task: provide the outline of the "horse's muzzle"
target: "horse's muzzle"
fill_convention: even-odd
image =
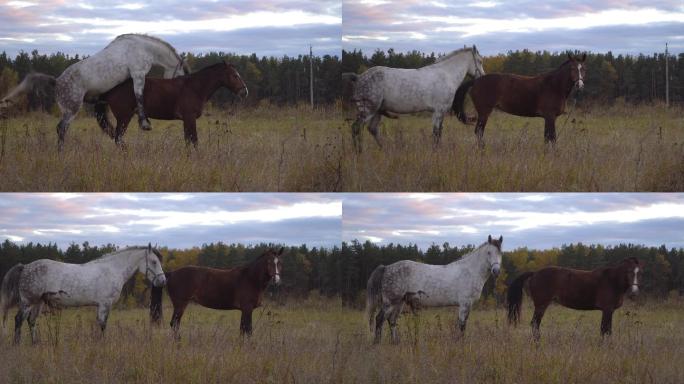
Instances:
[[[495,279],[498,278],[498,277],[500,273],[500,268],[498,266],[493,268],[492,267],[491,272],[492,274]]]
[[[578,90],[583,90],[584,86],[584,82],[581,80],[580,80],[576,82],[575,86],[577,89]]]
[[[164,274],[162,274],[154,277],[154,279],[152,283],[153,286],[158,287],[162,287],[166,285],[166,278]]]
[[[247,87],[243,87],[245,88],[241,88],[237,93],[238,96],[243,99],[247,98],[248,94],[248,90]]]
[[[639,287],[636,285],[632,285],[629,291],[628,296],[630,299],[634,299],[639,293]]]

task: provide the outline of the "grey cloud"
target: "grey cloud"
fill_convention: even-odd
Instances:
[[[432,243],[441,244],[446,241],[453,245],[480,244],[489,233],[493,236],[503,235],[508,249],[525,246],[532,248],[548,248],[576,242],[609,244],[626,243],[653,245],[666,244],[671,247],[684,247],[684,218],[645,219],[632,223],[626,223],[616,220],[569,226],[547,225],[519,230],[499,220],[496,216],[484,215],[482,211],[499,211],[503,214],[514,212],[525,212],[554,214],[579,212],[602,213],[629,210],[637,207],[646,208],[656,203],[667,203],[684,204],[684,194],[658,194],[646,193],[632,194],[608,193],[574,194],[561,193],[557,194],[542,194],[546,199],[542,201],[529,201],[524,198],[541,194],[438,194],[438,198],[421,201],[408,199],[405,194],[348,194],[344,196],[343,240],[349,241],[354,239],[365,240],[368,236],[382,238],[382,243],[416,243],[423,249]],[[397,231],[412,231],[401,236],[392,233]],[[476,233],[463,232],[463,228],[476,229]],[[418,233],[414,231],[433,231],[439,233]]]

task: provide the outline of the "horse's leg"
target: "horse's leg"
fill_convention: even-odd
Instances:
[[[478,143],[478,147],[482,149],[483,149],[485,145],[483,140],[485,127],[487,123],[488,119],[488,115],[482,114],[478,114],[478,119],[475,128],[475,133],[477,137]]]
[[[379,133],[378,126],[382,117],[380,113],[376,113],[372,118],[369,123],[368,128],[369,131],[373,136],[376,142],[380,148],[382,148],[382,144],[379,137]]]
[[[191,116],[183,120],[184,124],[184,132],[186,143],[192,143],[195,149],[197,148],[198,144],[197,132],[196,127],[196,121],[194,117]]]
[[[433,148],[437,148],[439,144],[441,138],[443,125],[444,112],[440,111],[435,111],[432,116],[433,134]]]
[[[399,303],[393,304],[389,313],[388,320],[390,326],[391,338],[391,344],[398,344],[400,341],[400,339],[397,328],[397,324],[398,318],[403,308],[404,302],[400,301]]]
[[[137,108],[140,128],[144,130],[151,130],[151,125],[149,120],[145,114],[144,109],[144,102],[143,95],[145,78],[146,72],[140,71],[135,72],[131,72],[131,77],[133,81],[133,85]]]
[[[115,135],[115,142],[121,149],[125,149],[126,146],[123,140],[123,136],[124,136],[133,114],[129,114],[131,115],[117,119],[117,123]]]
[[[70,124],[76,116],[76,113],[68,112],[63,114],[61,121],[57,124],[58,144],[58,150],[60,153],[63,149],[64,142],[66,133]],[[76,112],[79,110],[77,108]]]
[[[240,329],[240,333],[243,337],[244,335],[251,336],[252,334],[252,314],[253,308],[246,308],[242,310],[241,315]]]
[[[363,113],[360,112],[357,116],[357,118],[352,125],[352,136],[354,148],[355,148],[357,153],[362,153],[362,145],[361,131],[364,125],[375,116],[373,115],[367,116]]]
[[[36,321],[41,311],[42,306],[42,302],[38,302],[30,307],[30,309],[27,320],[30,329],[31,337],[32,344],[36,344],[37,340]]]
[[[18,312],[15,317],[15,325],[14,344],[19,344],[21,337],[21,328],[24,321],[28,316],[30,308],[22,303],[19,306]]]
[[[535,309],[533,317],[531,321],[533,337],[534,337],[535,341],[539,341],[540,337],[540,332],[539,328],[546,309],[547,309],[549,303],[542,305],[537,305],[535,302]]]
[[[58,150],[62,151],[66,133],[70,124],[77,115],[83,103],[83,101],[86,91],[75,85],[72,78],[72,81],[58,81],[55,89],[55,93],[58,105],[63,116],[57,126],[58,142]]]
[[[376,322],[375,329],[375,333],[374,344],[378,344],[381,342],[382,334],[382,329],[385,319],[385,307],[383,306],[380,310],[376,316],[375,320]]]
[[[463,336],[465,332],[466,325],[469,315],[471,307],[471,305],[469,304],[461,304],[460,306],[459,304],[458,326],[460,332],[460,336]]]
[[[603,310],[602,314],[601,327],[601,333],[602,337],[606,336],[610,336],[612,332],[612,321],[613,309],[605,309],[607,310]]]
[[[173,301],[174,310],[170,324],[173,331],[174,337],[176,340],[180,340],[180,336],[179,332],[180,322],[183,315],[185,309],[189,301],[182,302],[178,302]]]
[[[555,122],[556,118],[555,116],[553,117],[545,117],[545,126],[544,133],[545,143],[548,143],[555,144],[556,140],[556,135]]]
[[[102,303],[98,305],[97,314],[97,321],[101,329],[102,335],[103,337],[105,331],[108,318],[111,308],[111,304],[107,303]]]

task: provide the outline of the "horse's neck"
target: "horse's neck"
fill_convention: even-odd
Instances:
[[[430,67],[437,68],[460,69],[464,69],[466,66],[466,61],[463,60],[462,57],[464,55],[464,51],[442,61],[438,62],[430,65]]]
[[[489,267],[488,269],[486,258],[478,255],[478,248],[470,253],[464,256],[463,258],[449,264],[448,267],[453,268],[457,268],[462,267],[474,271],[474,275],[478,277],[477,281],[482,280],[482,283],[487,280]]]
[[[621,265],[616,267],[608,268],[609,271],[608,278],[610,281],[610,286],[615,288],[618,294],[622,294],[627,291],[630,285],[624,281],[621,277],[624,273],[623,268],[625,268]]]
[[[209,68],[208,69],[201,71],[189,76],[189,85],[197,94],[201,96],[203,101],[207,101],[221,86],[221,83],[217,76],[213,75],[216,70],[217,69]]]
[[[554,89],[559,89],[563,90],[563,95],[566,99],[572,90],[573,84],[569,74],[567,72],[565,63],[562,66],[546,75],[552,81]]]
[[[261,259],[257,259],[246,267],[246,272],[251,282],[255,284],[258,288],[263,289],[268,285],[269,280],[263,270],[265,266],[261,265],[265,262]]]
[[[101,261],[101,262],[114,268],[115,270],[120,271],[120,276],[123,285],[136,271],[138,268],[138,263],[141,258],[140,253],[133,251],[125,254],[119,255],[115,255],[106,260]]]
[[[167,68],[172,69],[178,66],[180,62],[177,54],[170,47],[163,43],[157,40],[140,37],[138,41],[147,46],[149,51],[154,55],[157,60],[157,64]]]

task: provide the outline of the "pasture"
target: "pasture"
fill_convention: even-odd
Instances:
[[[493,382],[504,383],[544,382],[549,383],[635,383],[640,382],[679,383],[684,381],[684,366],[678,363],[684,358],[684,319],[681,300],[656,303],[642,297],[639,302],[628,302],[615,313],[613,337],[602,343],[599,334],[600,313],[574,311],[555,306],[550,307],[542,325],[542,339],[537,346],[531,339],[528,324],[532,311],[527,298],[523,310],[523,325],[515,329],[506,326],[504,310],[478,306],[472,311],[464,339],[454,340],[452,329],[456,317],[454,309],[424,310],[415,315],[405,314],[400,318],[401,345],[390,345],[386,336],[381,345],[373,347],[363,312],[342,307],[338,301],[316,299],[279,306],[272,304],[255,312],[254,336],[243,341],[238,334],[239,311],[214,311],[192,305],[183,320],[180,343],[173,341],[168,324],[171,312],[166,297],[163,327],[150,328],[147,309],[119,309],[112,312],[104,340],[100,339],[92,309],[65,310],[39,319],[40,344],[32,347],[26,337],[21,346],[13,347],[8,330],[0,339],[0,376],[8,383],[41,382],[148,382],[337,383]]]
[[[141,131],[134,120],[125,135],[126,151],[120,150],[99,128],[94,118],[82,114],[69,129],[63,154],[57,152],[55,127],[59,118],[41,113],[13,117],[0,123],[6,125],[4,153],[0,160],[0,191],[13,191],[374,191],[684,191],[684,111],[680,108],[622,105],[590,111],[576,109],[565,125],[565,115],[557,119],[558,142],[555,148],[545,146],[543,138],[543,120],[539,118],[521,118],[494,111],[484,132],[485,150],[478,149],[473,125],[463,125],[453,116],[447,116],[440,147],[433,151],[431,122],[429,116],[407,115],[397,120],[383,118],[380,127],[384,148],[380,150],[367,130],[362,131],[363,151],[359,156],[353,151],[349,118],[354,114],[339,107],[320,108],[313,111],[307,106],[245,108],[239,104],[227,110],[208,109],[198,121],[199,151],[188,148],[183,140],[182,121],[153,121],[152,132]]]

